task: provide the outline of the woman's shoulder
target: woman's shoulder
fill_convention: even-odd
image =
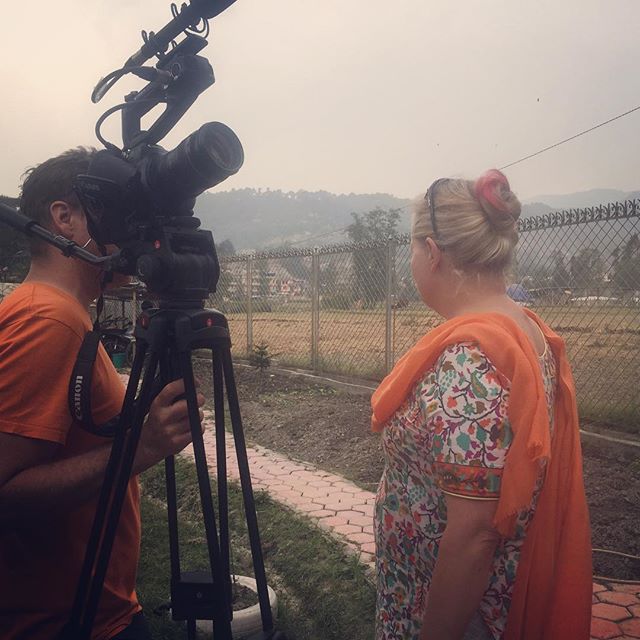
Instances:
[[[439,394],[458,392],[462,388],[474,387],[481,394],[483,388],[496,387],[508,387],[508,382],[499,372],[479,344],[474,341],[463,341],[450,344],[443,348],[433,365],[421,378],[420,383],[423,392],[436,386]]]
[[[435,362],[434,369],[438,374],[444,371],[455,370],[461,372],[487,368],[494,368],[485,352],[479,343],[471,340],[448,344],[441,352]]]

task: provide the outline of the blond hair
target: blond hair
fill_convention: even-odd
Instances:
[[[465,272],[491,271],[504,273],[512,263],[518,238],[517,221],[521,211],[521,204],[510,188],[506,177],[498,170],[490,170],[475,181],[460,179],[446,179],[435,182],[425,196],[415,199],[411,234],[413,238],[420,239],[431,237],[441,249],[449,255],[455,268]],[[430,198],[433,199],[435,229],[433,228]]]

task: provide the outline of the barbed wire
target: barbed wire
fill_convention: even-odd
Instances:
[[[640,217],[640,199],[631,199],[620,202],[612,202],[590,207],[565,209],[521,219],[518,224],[518,230],[522,232],[608,220]],[[333,243],[316,247],[296,248],[289,247],[281,249],[247,253],[239,255],[220,257],[220,263],[246,262],[250,258],[256,260],[264,260],[272,258],[301,257],[310,256],[316,253],[338,253],[359,250],[367,250],[376,249],[386,246],[391,242],[407,245],[410,241],[410,233],[393,235],[378,241]]]

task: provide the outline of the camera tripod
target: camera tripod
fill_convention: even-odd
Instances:
[[[196,620],[213,620],[213,640],[231,640],[232,611],[228,509],[228,490],[226,470],[224,398],[226,392],[236,452],[263,630],[254,640],[286,640],[282,633],[274,630],[238,398],[230,350],[231,344],[227,320],[221,312],[192,306],[192,302],[171,301],[141,313],[135,329],[136,352],[105,476],[70,619],[62,637],[71,640],[89,640],[134,459],[144,420],[156,392],[171,380],[183,378],[209,556],[209,571],[182,572],[180,565],[175,466],[173,455],[165,460],[171,571],[171,607],[173,620],[186,621],[188,640],[196,638]],[[201,426],[191,356],[195,349],[211,350],[215,426],[219,528],[217,526]],[[141,380],[140,392],[135,397]]]

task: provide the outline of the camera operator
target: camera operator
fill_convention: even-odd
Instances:
[[[87,433],[72,418],[66,401],[69,381],[82,340],[91,327],[89,306],[101,293],[102,274],[100,268],[63,256],[60,251],[34,238],[31,248],[31,268],[24,282],[0,304],[0,637],[6,640],[27,638],[34,640],[54,638],[68,620],[110,450],[110,441]],[[131,477],[91,638],[129,640],[150,638],[134,591],[140,541],[140,516],[137,478]],[[85,214],[71,186],[75,176],[87,172],[94,150],[77,148],[50,159],[29,171],[22,187],[20,211],[51,231],[99,255],[99,249],[88,233]],[[153,402],[142,433],[133,468],[136,475],[168,456],[182,450],[191,440],[186,401],[175,399],[185,391],[182,380],[168,383]],[[124,385],[101,345],[94,365],[91,393],[94,423],[102,425],[120,412],[124,397]],[[198,393],[198,402],[201,408],[205,398]]]

